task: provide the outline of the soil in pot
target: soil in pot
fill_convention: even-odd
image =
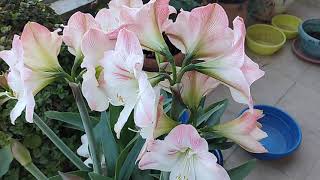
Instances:
[[[309,32],[308,34],[313,37],[319,40],[320,40],[320,32]]]

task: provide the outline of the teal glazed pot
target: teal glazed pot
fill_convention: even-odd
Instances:
[[[303,51],[303,52],[316,58],[320,58],[320,19],[311,19],[304,21],[299,27],[299,36],[301,40],[301,47]]]

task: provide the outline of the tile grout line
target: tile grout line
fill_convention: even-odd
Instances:
[[[285,92],[277,101],[274,105],[275,105],[275,106],[279,104],[280,102],[287,94],[297,83],[298,82],[294,82]]]

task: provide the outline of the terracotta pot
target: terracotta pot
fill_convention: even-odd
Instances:
[[[248,6],[249,2],[248,0],[245,0],[241,1],[232,3],[228,3],[222,2],[217,1],[225,10],[228,16],[229,22],[229,26],[232,27],[232,23],[234,19],[238,16],[242,17],[245,22],[246,22],[248,10]]]
[[[145,71],[152,72],[157,72],[158,70],[158,65],[155,58],[146,57],[144,61],[144,65],[143,68]],[[184,58],[184,54],[180,53],[179,53],[175,55],[174,54],[174,59],[177,66],[181,66],[182,62]]]

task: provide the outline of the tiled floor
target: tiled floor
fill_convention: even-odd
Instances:
[[[320,180],[320,98],[320,66],[307,63],[299,60],[295,56],[291,51],[291,45],[292,41],[289,41],[281,51],[271,56],[259,56],[249,52],[248,55],[261,66],[266,73],[264,77],[256,82],[252,86],[252,93],[256,104],[267,104],[276,106],[286,111],[296,119],[302,128],[303,138],[301,146],[294,154],[287,158],[273,161],[258,161],[256,169],[247,177],[247,180]],[[223,120],[229,120],[234,118],[244,106],[234,102],[230,97],[229,89],[224,87],[219,87],[216,91],[209,95],[209,99],[213,101],[229,97],[230,103]],[[295,2],[289,9],[287,13],[299,16],[304,19],[320,17],[320,8],[306,5],[303,1]],[[225,153],[225,165],[228,169],[244,162],[252,157],[240,148],[236,147]]]

